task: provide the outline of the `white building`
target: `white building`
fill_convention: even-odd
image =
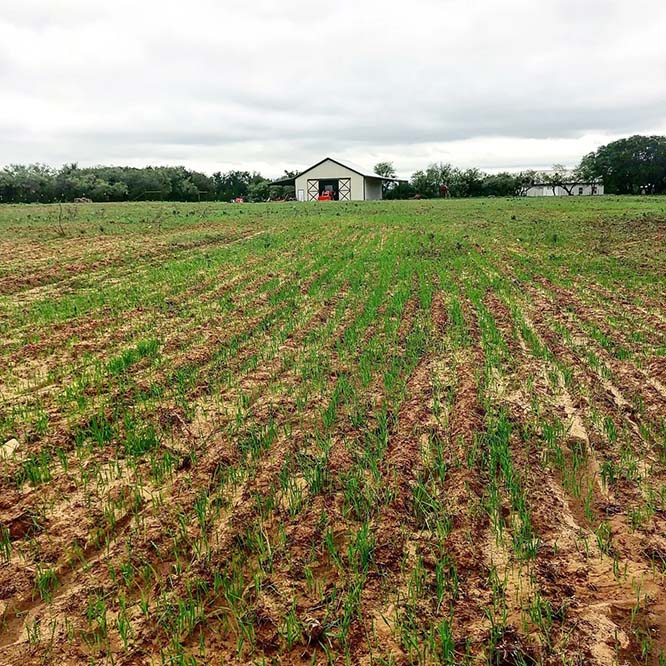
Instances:
[[[525,195],[530,197],[549,196],[595,196],[604,194],[604,187],[602,183],[598,182],[579,182],[576,178],[575,170],[558,168],[540,171],[536,175],[536,180],[529,189],[527,189]],[[549,181],[555,180],[564,183],[554,187]]]
[[[526,190],[525,195],[529,197],[550,196],[595,196],[604,194],[604,185],[600,183],[583,183],[574,182],[570,183],[565,183],[566,187],[556,185],[554,189],[550,184],[544,183],[536,183]]]
[[[342,201],[381,200],[383,191],[382,185],[386,182],[405,182],[395,178],[385,178],[355,165],[347,161],[341,161],[328,157],[298,174],[295,178],[282,179],[273,183],[275,185],[293,185],[295,189],[295,194],[298,201],[315,201],[325,192],[330,192],[332,199]]]

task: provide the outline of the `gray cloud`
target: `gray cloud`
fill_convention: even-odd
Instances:
[[[210,171],[235,167],[256,168],[272,175],[331,154],[361,162],[392,159],[403,174],[434,159],[487,168],[542,166],[558,161],[572,163],[593,147],[620,134],[666,130],[665,46],[666,6],[658,0],[588,0],[584,3],[561,0],[538,6],[526,0],[448,2],[440,0],[418,0],[406,6],[391,0],[339,0],[323,10],[304,0],[289,0],[285,3],[197,0],[186,3],[120,0],[102,5],[81,0],[24,0],[0,7],[0,162],[174,163]]]

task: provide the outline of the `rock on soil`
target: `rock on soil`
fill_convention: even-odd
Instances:
[[[0,448],[0,459],[6,459],[11,457],[19,446],[18,439],[13,438],[5,442]]]

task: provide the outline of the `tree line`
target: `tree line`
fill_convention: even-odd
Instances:
[[[385,186],[384,196],[389,199],[399,199],[419,197],[431,198],[440,196],[463,197],[495,196],[499,197],[523,196],[533,184],[543,184],[555,191],[559,187],[572,196],[576,183],[603,183],[607,194],[666,194],[666,136],[636,136],[612,142],[583,157],[580,163],[572,170],[567,170],[563,165],[557,164],[547,171],[526,170],[518,173],[506,172],[491,174],[485,173],[476,168],[460,169],[446,163],[433,163],[423,170],[416,171],[408,182]],[[374,169],[376,174],[387,177],[395,177],[395,170],[391,162],[379,162]]]
[[[256,172],[234,170],[225,173],[217,172],[211,176],[183,167],[127,167],[101,166],[82,168],[70,163],[58,169],[39,164],[26,165],[11,165],[0,170],[0,203],[46,203],[86,199],[102,202],[152,200],[175,201],[190,201],[209,200],[228,201],[240,198],[251,201],[264,201],[270,198],[283,198],[291,193],[284,188],[271,185],[271,181]]]
[[[229,201],[239,198],[249,201],[262,201],[294,198],[294,188],[274,185],[258,172],[235,170],[209,175],[182,167],[129,167],[99,166],[82,168],[75,164],[69,164],[57,169],[41,164],[11,165],[0,170],[0,203],[48,203],[85,198],[100,202],[149,200],[182,201],[214,200]],[[603,182],[607,194],[666,194],[666,136],[645,136],[637,135],[610,143],[583,157],[572,173],[559,164],[547,172],[528,171],[487,174],[475,168],[461,169],[445,163],[434,163],[414,173],[409,182],[385,183],[384,196],[390,199],[449,196],[453,197],[506,196],[523,196],[534,183],[563,188],[571,195],[571,182]],[[395,170],[391,162],[381,162],[375,166],[375,174],[394,178]],[[294,177],[295,173],[285,171],[285,177]]]

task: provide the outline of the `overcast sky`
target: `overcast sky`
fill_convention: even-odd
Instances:
[[[666,133],[666,2],[662,0],[501,0],[378,0],[337,0],[317,3],[310,0],[111,0],[0,0],[0,164],[33,162],[95,164],[179,164],[209,172],[247,167],[275,177],[286,168],[300,169],[330,155],[370,167],[380,160],[392,160],[400,176],[438,160],[489,170],[546,167],[558,161],[573,166],[583,154],[612,139],[634,133]]]

